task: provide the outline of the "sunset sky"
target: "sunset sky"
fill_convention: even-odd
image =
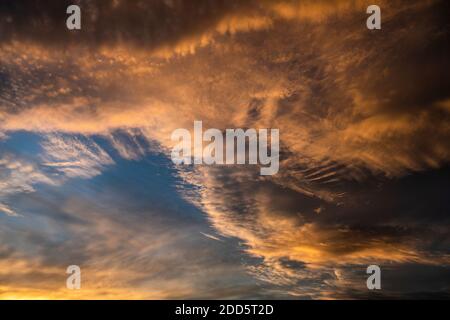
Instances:
[[[450,2],[445,0],[101,0],[1,0],[0,5],[0,299],[264,299],[450,298]],[[171,133],[178,128],[192,129],[195,120],[203,121],[204,128],[275,128],[280,130],[280,171],[274,176],[260,176],[258,167],[245,165],[177,166],[171,162]],[[382,268],[382,290],[371,291],[366,288],[366,267],[375,264]],[[66,7],[78,3],[82,12],[82,30],[66,29]],[[77,264],[82,270],[82,290],[66,289],[66,267]],[[368,30],[366,8],[375,3],[382,9],[382,30]]]

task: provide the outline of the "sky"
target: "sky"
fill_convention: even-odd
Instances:
[[[0,299],[363,299],[450,298],[450,71],[449,2],[444,0],[376,0],[382,11],[382,30],[368,30],[366,8],[374,1],[356,0],[236,0],[70,1],[4,0],[0,2]],[[260,176],[258,167],[242,165],[176,165],[171,162],[172,132],[180,127],[193,131],[194,121],[203,121],[203,128],[274,128],[280,130],[280,170],[275,176]],[[66,29],[66,7],[75,3],[82,8],[82,30]],[[382,290],[368,291],[366,267],[378,264],[382,271]],[[81,290],[66,289],[66,267],[77,264],[82,270]]]

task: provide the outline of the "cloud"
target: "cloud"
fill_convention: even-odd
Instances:
[[[49,167],[53,168],[70,178],[76,177],[89,178],[99,175],[104,167],[110,165],[114,164],[113,159],[96,143],[92,140],[87,140],[83,141],[79,138],[59,135],[46,135],[45,140],[42,144],[45,154],[43,157],[43,165]]]
[[[400,274],[404,265],[412,264],[437,268],[450,265],[450,256],[445,248],[450,238],[440,211],[445,198],[444,194],[438,194],[432,199],[423,191],[431,188],[430,193],[435,194],[435,189],[447,188],[442,183],[446,177],[437,180],[433,177],[421,181],[422,187],[412,193],[403,187],[391,186],[384,180],[384,194],[378,194],[375,187],[362,191],[363,197],[353,190],[349,192],[342,204],[336,205],[314,197],[296,193],[264,179],[257,179],[257,172],[244,172],[235,168],[218,168],[202,167],[186,177],[187,181],[198,184],[200,200],[197,205],[208,214],[212,224],[223,237],[237,238],[241,242],[243,251],[261,261],[248,265],[248,269],[256,278],[269,283],[295,296],[315,298],[331,298],[339,296],[342,288],[352,288],[353,293],[341,292],[343,296],[362,294],[367,290],[363,282],[365,269],[370,263],[385,267],[389,266]],[[422,207],[420,199],[426,197],[435,205]],[[389,203],[383,207],[372,204],[379,198]],[[319,206],[327,209],[319,215],[315,212]],[[428,214],[425,229],[420,219],[425,219]],[[433,239],[439,234],[439,246]],[[336,270],[341,270],[340,275],[336,280]],[[394,287],[388,292],[393,293],[399,287]],[[405,185],[415,185],[410,181],[405,181]],[[355,274],[360,269],[362,276]],[[411,203],[411,197],[418,199]],[[411,214],[415,207],[416,215]]]
[[[5,154],[0,160],[0,196],[3,196],[16,193],[27,193],[35,191],[33,185],[40,183],[54,185],[58,183],[49,175],[40,170],[36,165],[23,159],[17,158],[9,154]]]
[[[37,187],[41,185],[55,186],[62,185],[70,178],[82,178],[87,179],[101,174],[105,167],[115,164],[110,156],[97,144],[92,139],[81,137],[71,137],[58,134],[46,135],[44,139],[41,143],[42,152],[34,159],[18,154],[11,152],[6,152],[1,154],[0,163],[0,199],[5,199],[13,196],[17,194],[27,194],[34,193]],[[20,216],[18,213],[5,203],[0,202],[0,211],[10,216]]]
[[[41,53],[30,59],[20,59],[16,53],[30,49],[26,44],[13,45],[3,53],[8,72],[11,88],[20,87],[15,92],[15,107],[8,107],[12,100],[3,92],[5,104],[1,113],[3,131],[28,130],[43,132],[60,131],[73,133],[110,135],[113,130],[143,129],[164,146],[171,147],[170,132],[179,127],[190,127],[194,120],[201,119],[209,126],[222,129],[241,126],[274,127],[281,129],[283,146],[290,157],[282,163],[287,176],[310,181],[292,167],[343,166],[352,178],[360,179],[365,168],[373,172],[391,176],[402,175],[407,172],[439,167],[449,159],[449,151],[446,145],[448,112],[440,106],[448,100],[448,76],[443,71],[448,63],[444,53],[448,51],[439,32],[444,22],[437,12],[440,7],[446,7],[440,2],[430,2],[427,6],[413,2],[405,9],[393,4],[385,28],[391,37],[374,36],[356,23],[358,15],[344,4],[342,11],[349,13],[342,20],[310,25],[302,20],[279,22],[269,30],[247,30],[249,35],[237,34],[232,38],[217,38],[213,44],[196,54],[169,61],[144,60],[137,50],[122,52],[120,48],[98,51],[91,59],[83,54],[81,59],[73,60],[69,53]],[[429,16],[434,24],[422,24],[419,19],[405,19],[407,9],[409,16]],[[418,77],[427,78],[423,84],[413,84],[408,79]],[[328,182],[338,181],[344,174],[333,176],[330,171]],[[427,145],[423,137],[434,136],[435,144]],[[298,5],[306,11],[312,3],[303,2]],[[322,2],[326,8],[335,8],[335,3]],[[421,46],[427,35],[430,43],[428,47]],[[48,73],[43,73],[39,63],[43,63]],[[344,39],[335,31],[337,23]],[[411,27],[421,32],[407,33]],[[21,101],[28,101],[27,106],[20,107]],[[416,66],[414,72],[409,71],[412,64]],[[264,38],[265,47],[258,46]],[[23,82],[31,76],[34,81]],[[403,40],[402,47],[395,45]],[[317,178],[315,184],[324,182]]]
[[[205,233],[201,232],[202,235],[210,239],[217,241],[222,241],[221,239],[215,236]]]
[[[146,153],[148,149],[144,142],[140,138],[141,134],[139,131],[135,131],[129,130],[130,131],[120,134],[112,134],[108,136],[108,139],[112,145],[122,158],[130,160],[138,160],[142,158]]]
[[[73,3],[69,1],[49,1],[45,11],[39,10],[39,3],[34,0],[29,0],[21,3],[8,1],[3,4],[3,13],[0,26],[4,31],[3,44],[19,42],[50,46],[54,49],[69,48],[76,46],[98,49],[106,49],[130,47],[135,51],[151,52],[154,56],[166,58],[194,53],[200,48],[210,45],[219,37],[241,33],[270,29],[281,20],[297,20],[317,23],[332,17],[341,16],[357,10],[364,12],[370,2],[364,0],[352,1],[330,0],[312,1],[306,0],[267,0],[261,1],[247,0],[243,1],[203,0],[194,4],[189,1],[181,0],[173,1],[159,0],[148,3],[130,3],[112,0],[97,3],[81,0],[77,2],[82,11],[82,32],[69,32],[63,22],[67,19],[66,8]],[[402,1],[382,1],[380,5],[396,7]]]
[[[15,211],[6,205],[1,203],[0,204],[0,212],[2,212],[8,216],[15,217],[19,216]]]
[[[58,48],[62,45],[68,47],[78,43],[88,47],[96,46],[113,47],[124,44],[136,48],[144,48],[151,51],[161,52],[170,48],[171,53],[182,53],[192,51],[195,47],[209,42],[214,32],[233,32],[240,29],[249,30],[262,27],[267,24],[263,17],[246,16],[245,12],[254,8],[255,1],[218,1],[204,0],[198,1],[194,4],[188,1],[167,1],[163,0],[131,3],[123,1],[105,1],[101,3],[94,3],[82,0],[77,3],[82,9],[82,32],[68,32],[63,21],[67,19],[66,8],[74,2],[67,1],[50,1],[46,6],[46,11],[40,10],[40,5],[38,1],[31,0],[22,2],[8,1],[2,4],[2,13],[1,26],[4,36],[1,42],[10,43],[15,41],[26,42],[36,42]],[[237,16],[243,15],[242,19]]]
[[[249,297],[258,295],[254,282],[239,264],[241,258],[231,244],[219,241],[208,241],[200,232],[213,233],[211,229],[199,219],[197,209],[178,198],[172,187],[162,183],[156,174],[167,175],[170,169],[148,164],[136,171],[136,163],[123,162],[120,169],[107,175],[107,179],[75,180],[66,183],[65,187],[77,192],[61,193],[62,187],[37,189],[33,196],[24,197],[16,196],[18,208],[31,207],[31,212],[19,223],[4,219],[0,225],[0,297],[4,299],[24,298],[35,299],[155,299],[201,297],[231,298],[236,296]],[[74,264],[79,265],[82,271],[82,289],[78,291],[66,290],[66,267]],[[223,253],[227,259],[221,259]]]

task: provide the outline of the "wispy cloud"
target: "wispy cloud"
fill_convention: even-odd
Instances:
[[[12,209],[6,205],[0,202],[0,212],[4,213],[5,214],[12,217],[18,217],[19,215]]]
[[[56,181],[50,176],[42,171],[34,164],[23,159],[17,158],[10,154],[5,154],[0,160],[0,196],[16,193],[25,193],[34,191],[33,185],[40,183],[55,185]]]
[[[90,178],[100,174],[105,166],[115,164],[112,159],[101,147],[92,140],[85,138],[80,138],[58,135],[48,135],[45,142],[42,145],[45,152],[43,165],[54,168],[65,175],[70,178],[77,177],[86,178]]]

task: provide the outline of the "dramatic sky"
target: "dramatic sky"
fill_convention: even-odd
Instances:
[[[206,298],[287,298],[302,299],[450,297],[450,3],[446,0],[163,0],[133,1],[1,0],[0,5],[0,298],[127,299]],[[280,130],[280,172],[275,176],[260,176],[256,166],[175,166],[170,159],[171,132],[178,128],[192,129],[194,120],[202,120],[205,128],[275,128]],[[82,11],[82,31],[70,31],[66,29],[67,5],[78,3]],[[366,268],[373,263],[382,269],[382,290],[375,292],[366,289]],[[366,7],[376,3],[382,8],[382,30],[366,29]],[[65,289],[68,265],[80,265],[82,272],[82,290]]]

